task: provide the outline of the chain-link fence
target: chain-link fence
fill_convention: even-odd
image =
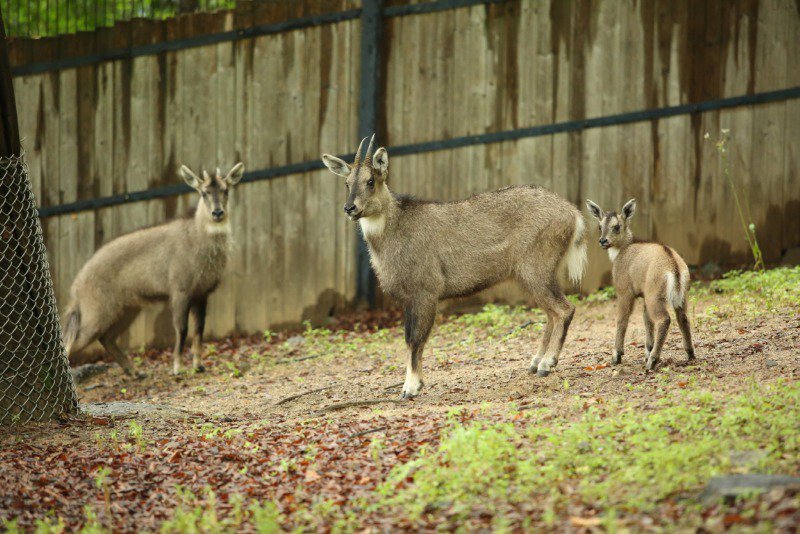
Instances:
[[[0,159],[0,267],[0,425],[17,424],[46,419],[66,413],[74,413],[77,408],[76,395],[61,337],[61,331],[42,233],[23,155]]]

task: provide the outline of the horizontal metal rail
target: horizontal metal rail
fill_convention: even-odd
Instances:
[[[111,61],[124,60],[193,48],[219,44],[306,28],[358,19],[361,15],[361,8],[300,18],[246,28],[167,41],[112,50],[91,54],[47,61],[34,62],[12,68],[12,76],[16,77],[88,66]],[[437,0],[422,4],[388,7],[383,12],[383,17],[388,18],[408,15],[429,13],[478,5],[507,2],[509,0]]]
[[[732,97],[689,104],[642,110],[580,120],[575,120],[517,129],[391,147],[391,154],[395,156],[409,155],[528,138],[646,121],[744,106],[768,103],[800,98],[800,86],[786,89]],[[190,188],[182,183],[145,190],[39,208],[39,217],[43,218],[108,207],[127,203],[174,196],[191,192]],[[242,181],[252,182],[299,174],[323,168],[321,161],[314,160],[247,172]],[[339,156],[350,161],[355,155],[351,153]]]

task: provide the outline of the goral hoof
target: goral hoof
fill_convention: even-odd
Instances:
[[[401,398],[404,399],[412,399],[418,396],[420,392],[424,386],[424,382],[420,381],[419,385],[416,390],[417,391],[413,393],[409,391],[404,388]]]
[[[547,377],[550,373],[551,372],[549,370],[541,369],[538,370],[537,371],[537,376],[540,377]]]
[[[528,373],[531,374],[537,373],[537,371],[538,367],[533,365],[528,368]]]
[[[194,372],[197,373],[204,373],[206,370],[205,366],[201,364],[195,367],[194,368]]]

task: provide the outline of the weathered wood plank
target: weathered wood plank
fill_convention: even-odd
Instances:
[[[59,132],[58,158],[59,174],[59,202],[71,202],[78,199],[78,109],[77,105],[78,93],[78,81],[76,69],[60,73],[58,85],[60,107],[58,124]],[[60,216],[57,250],[58,260],[57,267],[59,279],[67,282],[59,286],[56,298],[60,302],[66,304],[68,300],[68,287],[77,272],[80,260],[76,253],[80,230],[76,216]]]

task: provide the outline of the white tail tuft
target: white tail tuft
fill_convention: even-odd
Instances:
[[[583,276],[587,260],[587,249],[585,235],[585,223],[582,215],[579,212],[576,216],[576,222],[574,231],[571,242],[565,256],[565,261],[569,278],[574,284],[579,284]]]
[[[688,284],[688,278],[687,273],[680,273],[680,278],[676,281],[674,273],[668,272],[666,275],[666,284],[667,302],[675,309],[683,308]]]

